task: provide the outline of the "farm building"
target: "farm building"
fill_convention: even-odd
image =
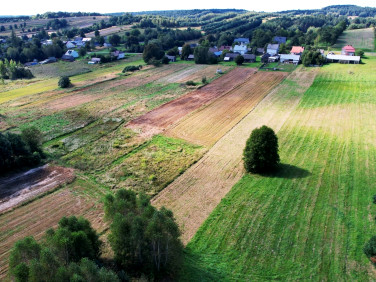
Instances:
[[[102,61],[101,60],[100,58],[95,58],[95,57],[91,59],[88,63],[89,64],[98,64]]]
[[[253,54],[245,54],[243,55],[244,59],[244,62],[248,62],[252,63],[256,62],[256,56]]]
[[[236,57],[240,55],[239,53],[226,53],[225,58],[224,56],[224,61],[233,61]]]
[[[235,44],[246,45],[250,43],[249,38],[237,38],[233,40],[235,41],[234,42]]]
[[[189,61],[195,60],[194,59],[194,55],[192,54],[190,54],[187,59]]]
[[[166,56],[169,60],[169,62],[176,62],[176,56],[172,56],[166,55]]]
[[[286,63],[293,64],[297,65],[300,61],[301,56],[300,55],[290,54],[281,54],[280,58],[280,62],[282,63]]]
[[[75,59],[73,56],[67,55],[63,55],[61,59],[64,61],[73,62]]]
[[[279,50],[279,44],[268,44],[267,46],[267,50],[266,52],[271,55],[273,56],[274,55],[278,54]]]
[[[256,53],[260,54],[264,54],[265,53],[264,48],[257,48],[256,51]]]
[[[298,46],[293,46],[290,52],[290,54],[297,55],[302,55],[302,54],[304,51],[304,47]]]
[[[285,37],[276,36],[273,38],[273,42],[275,42],[279,44],[286,43],[287,38]]]
[[[327,57],[326,56],[328,62],[337,63],[341,63],[348,64],[350,63],[359,64],[361,59],[360,56],[344,55],[340,55],[328,54]]]
[[[245,54],[248,50],[247,46],[245,45],[235,45],[233,49],[234,53],[236,52],[241,54],[241,55]]]
[[[268,59],[268,61],[269,63],[274,62],[278,62],[280,57],[279,55],[273,55],[275,56],[270,56]]]
[[[78,58],[79,56],[78,52],[74,50],[69,50],[64,54],[67,55],[75,57],[73,58]]]
[[[351,56],[355,56],[355,49],[354,47],[350,45],[346,45],[346,46],[342,48],[342,52],[341,53],[342,55]]]
[[[215,47],[210,47],[209,50],[209,52],[214,53],[219,51],[219,49]]]

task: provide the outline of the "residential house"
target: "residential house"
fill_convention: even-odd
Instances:
[[[253,63],[256,62],[256,56],[253,54],[245,54],[243,55],[244,59],[244,63],[245,62]]]
[[[341,54],[344,55],[351,56],[355,56],[355,48],[351,45],[346,45],[346,46],[342,48],[342,50]]]
[[[232,51],[232,46],[221,46],[217,49],[219,49],[219,51],[224,51],[225,50]]]
[[[250,43],[249,38],[236,38],[235,40],[234,38],[234,43],[236,44],[245,45],[245,46]]]
[[[64,61],[71,62],[72,62],[76,59],[72,56],[68,55],[63,55],[61,59]]]
[[[102,45],[106,48],[111,48],[112,46],[113,45],[109,43],[105,43]]]
[[[257,54],[264,54],[265,53],[264,48],[257,48],[256,51]]]
[[[191,54],[187,57],[187,61],[193,61],[194,60],[194,56],[195,55]]]
[[[119,60],[120,59],[124,59],[125,57],[125,53],[121,51],[115,50],[117,51],[111,52],[111,56],[114,57],[115,57]]]
[[[272,56],[278,54],[279,50],[279,44],[268,44],[267,47],[266,53],[270,54]]]
[[[300,55],[290,54],[281,54],[280,57],[280,62],[282,63],[295,64],[295,65],[299,64],[301,56]]]
[[[77,51],[73,50],[69,50],[64,54],[66,55],[73,56],[71,57],[78,58],[79,56],[79,55]]]
[[[176,62],[176,56],[174,56],[166,55],[166,56],[169,60],[169,62]]]
[[[90,64],[98,64],[102,61],[101,60],[100,58],[96,58],[95,57],[91,58],[91,60],[87,63]]]
[[[286,43],[287,39],[286,37],[275,36],[273,39],[273,42],[275,42],[279,44]]]
[[[76,48],[76,44],[74,42],[70,41],[69,40],[66,44],[67,49],[71,49]]]
[[[242,55],[246,53],[248,50],[247,46],[245,45],[235,45],[233,49],[234,54],[235,53],[238,53]]]
[[[215,47],[210,47],[209,50],[209,52],[214,53],[219,51],[219,49]]]
[[[342,55],[328,54],[326,57],[326,58],[328,62],[337,63],[349,64],[351,63],[355,64],[359,64],[361,59],[360,56],[346,55]]]
[[[298,46],[293,46],[290,52],[290,54],[296,55],[300,55],[300,56],[302,55],[304,51],[304,47]]]
[[[92,38],[83,38],[82,41],[84,44],[89,43],[91,42]]]
[[[222,55],[222,51],[216,51],[218,52],[214,52],[214,54],[217,58],[218,57]]]

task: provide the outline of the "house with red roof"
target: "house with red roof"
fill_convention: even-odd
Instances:
[[[351,45],[346,45],[346,46],[342,48],[342,50],[341,54],[344,55],[351,56],[355,56],[355,48]]]
[[[298,46],[293,46],[290,52],[290,54],[297,55],[302,55],[302,54],[304,51],[304,47]]]

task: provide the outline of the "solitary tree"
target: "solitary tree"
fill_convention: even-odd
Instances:
[[[58,84],[58,86],[62,88],[66,88],[70,86],[71,83],[69,77],[65,76],[63,76],[59,79]]]
[[[143,53],[143,58],[145,62],[149,64],[152,60],[161,60],[164,56],[165,54],[163,50],[159,44],[153,43],[149,43],[151,44],[146,45],[144,50]]]
[[[246,146],[243,153],[243,157],[245,169],[249,172],[256,173],[262,173],[269,172],[277,168],[280,160],[278,153],[278,139],[276,135],[272,129],[266,126],[262,126],[261,128],[257,128],[253,130],[249,138],[246,143]]]

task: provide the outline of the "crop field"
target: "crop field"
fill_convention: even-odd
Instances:
[[[278,130],[289,116],[292,111],[296,106],[305,91],[313,81],[317,70],[302,70],[301,68],[291,74],[263,100],[259,103],[255,109],[251,112],[235,126],[223,137],[194,165],[156,196],[153,200],[153,204],[159,207],[164,206],[172,210],[182,230],[182,238],[184,243],[188,243],[201,225],[221,200],[238,180],[240,180],[243,174],[242,153],[247,139],[254,128],[267,124]]]
[[[91,16],[84,16],[82,17],[75,17],[63,18],[59,18],[59,20],[66,19],[68,23],[68,28],[70,29],[74,27],[79,28],[79,29],[91,26],[95,23],[99,23],[102,19],[106,21],[109,17],[110,16],[96,16],[95,19]],[[52,19],[33,19],[31,20],[26,20],[26,27],[25,29],[39,28],[44,26]],[[7,24],[6,26],[5,24],[6,30],[1,32],[0,31],[0,36],[10,36],[11,32],[12,31],[8,29],[9,24]],[[22,29],[20,28],[18,29],[13,29],[16,33],[16,35],[20,35],[29,34],[26,32],[27,33],[22,33]],[[16,25],[21,26],[19,25],[25,21],[19,21]]]
[[[363,49],[365,51],[374,51],[375,49],[375,39],[374,32],[373,28],[369,28],[365,29],[347,30],[346,30],[341,34],[336,43],[333,47],[337,48],[341,48],[345,46],[346,45],[351,45],[355,48]]]
[[[36,238],[42,237],[46,230],[52,227],[56,227],[59,220],[64,216],[74,215],[79,216],[81,215],[89,219],[93,226],[98,232],[102,232],[107,228],[103,220],[103,210],[101,204],[101,200],[105,192],[103,189],[99,189],[89,181],[81,179],[77,179],[76,181],[54,192],[7,213],[0,215],[0,279],[4,279],[7,272],[9,251],[15,242],[23,237],[32,235]]]
[[[374,114],[376,107],[375,83],[376,75],[376,57],[371,57],[362,65],[346,65],[334,64],[321,68],[314,82],[291,112],[278,132],[282,167],[277,173],[267,176],[245,175],[232,189],[216,208],[188,245],[188,253],[185,277],[206,281],[213,280],[270,280],[370,281],[376,278],[375,271],[363,252],[363,246],[376,231],[374,219],[376,211],[371,198],[375,194],[376,118]]]
[[[218,78],[220,75],[216,73],[218,66],[216,65],[191,65],[191,67],[187,68],[175,73],[160,79],[161,82],[174,83],[184,83],[188,81],[193,81],[197,83],[201,83],[202,77],[206,77],[208,81],[209,81],[215,78]],[[229,67],[222,67],[222,72],[226,72],[232,68]]]
[[[168,130],[166,134],[173,137],[180,138],[199,145],[210,146],[216,142],[244,117],[276,86],[287,76],[287,73],[279,72],[272,72],[268,73],[258,72],[251,76],[242,84],[238,86],[225,95],[219,98],[205,108],[203,108],[183,119]]]
[[[208,85],[172,101],[138,118],[131,121],[127,126],[135,130],[140,130],[144,135],[149,136],[159,133],[189,113],[220,97],[239,85],[256,71],[255,69],[236,68]]]
[[[99,30],[101,36],[107,36],[113,34],[118,34],[119,32],[126,31],[130,30],[132,25],[127,25],[123,26],[114,26],[107,28]],[[91,32],[84,35],[89,38],[94,38],[95,36],[95,32]]]

